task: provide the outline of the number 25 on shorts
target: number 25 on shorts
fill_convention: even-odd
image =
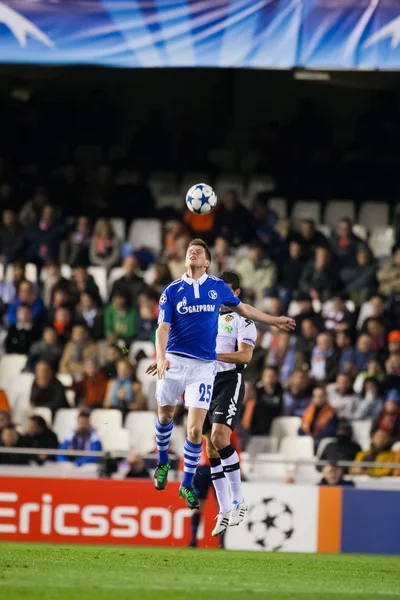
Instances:
[[[203,382],[199,387],[200,398],[199,401],[209,403],[211,399],[212,389],[212,385],[208,385],[206,386]]]

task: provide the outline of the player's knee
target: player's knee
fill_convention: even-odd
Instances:
[[[173,418],[174,414],[174,408],[166,407],[160,407],[158,411],[158,418],[161,424],[165,425],[169,423]]]
[[[216,450],[220,450],[228,445],[229,445],[230,441],[229,436],[227,436],[225,432],[217,430],[216,430],[211,433],[211,441]]]
[[[195,424],[188,426],[188,437],[189,441],[199,444],[202,440],[202,427],[196,424]]]

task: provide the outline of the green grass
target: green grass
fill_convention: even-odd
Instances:
[[[5,600],[120,600],[196,600],[202,598],[209,600],[242,600],[267,598],[271,600],[347,600],[400,599],[400,559],[395,557],[383,557],[352,555],[333,555],[241,552],[90,546],[36,545],[5,543],[0,545],[0,599]]]

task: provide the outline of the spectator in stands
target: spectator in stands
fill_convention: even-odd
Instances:
[[[185,224],[177,219],[171,219],[165,223],[165,228],[166,232],[164,242],[164,251],[166,260],[168,261],[176,258],[179,253],[178,250],[181,247],[177,245],[178,240],[184,239],[184,241],[189,238],[189,234],[188,229]]]
[[[301,323],[301,327],[297,337],[296,348],[296,352],[300,354],[300,362],[305,362],[308,364],[310,364],[313,349],[314,349],[319,331],[315,323],[310,319],[304,319]]]
[[[69,408],[65,393],[64,388],[59,380],[55,377],[54,372],[49,364],[43,360],[37,363],[35,370],[35,378],[32,385],[30,397],[30,404],[34,407],[48,407],[52,412],[53,418],[58,408]]]
[[[12,274],[10,280],[4,278],[0,283],[0,310],[5,310],[5,307],[10,304],[15,300],[19,286],[21,282],[26,280],[25,273],[25,263],[22,261],[17,261],[11,264]]]
[[[230,190],[225,195],[216,212],[214,228],[214,233],[218,236],[222,235],[228,239],[233,246],[237,246],[250,241],[252,233],[252,218],[251,214],[247,209],[240,201],[238,193],[234,190]]]
[[[315,258],[310,260],[305,267],[300,282],[300,290],[310,295],[313,300],[319,300],[322,302],[329,300],[338,290],[340,286],[337,266],[328,247],[324,246],[317,246],[315,250]]]
[[[327,383],[335,381],[339,368],[340,355],[337,349],[335,349],[333,338],[331,332],[323,332],[318,335],[316,345],[312,351],[310,365],[310,375],[317,381]]]
[[[367,474],[371,477],[381,477],[390,476],[392,472],[391,468],[379,467],[363,467],[362,462],[373,462],[382,463],[395,461],[395,454],[390,449],[392,443],[390,435],[387,431],[379,429],[373,433],[371,440],[371,446],[369,450],[365,451],[361,451],[356,455],[355,460],[361,465],[352,467],[350,471],[351,475],[360,475]]]
[[[19,221],[24,228],[24,229],[28,229],[36,224],[39,220],[43,209],[48,199],[47,197],[47,193],[44,187],[38,186],[34,191],[33,197],[23,205],[21,209],[18,217]]]
[[[55,329],[52,327],[46,327],[43,332],[42,338],[31,345],[28,356],[27,366],[27,370],[34,371],[37,363],[40,361],[44,361],[48,363],[55,372],[57,372],[63,349],[62,345],[58,339]]]
[[[39,415],[32,415],[28,421],[27,430],[23,442],[24,447],[28,448],[51,449],[57,449],[59,444],[58,442],[57,435],[48,427],[44,418]],[[55,460],[55,455],[38,454],[40,455],[32,455],[30,458],[36,461],[40,466],[47,460]]]
[[[303,413],[301,425],[299,431],[299,435],[308,435],[313,437],[315,449],[316,449],[321,439],[327,437],[335,437],[338,424],[338,420],[333,408],[329,405],[326,390],[324,386],[319,385],[315,387],[312,393],[312,401]]]
[[[104,313],[104,332],[106,337],[109,342],[115,342],[119,339],[123,339],[126,345],[130,344],[134,337],[136,332],[137,320],[137,313],[134,308],[129,306],[127,296],[117,288],[111,298],[111,303],[106,306]]]
[[[346,350],[352,348],[352,335],[349,329],[339,329],[336,331],[335,340],[336,346],[341,354]]]
[[[303,248],[303,252],[305,260],[310,260],[313,258],[315,247],[328,247],[329,245],[328,241],[324,235],[316,229],[315,222],[310,219],[302,219],[300,225],[299,231],[295,236]]]
[[[289,253],[289,248],[291,240],[293,239],[291,235],[291,222],[286,219],[280,219],[275,228],[275,236],[272,241],[267,247],[269,253],[271,258],[277,265],[280,269],[282,264],[286,261]]]
[[[382,410],[375,419],[372,426],[371,431],[373,433],[378,430],[386,431],[390,436],[394,440],[400,439],[400,392],[396,389],[391,389],[387,394],[385,402]]]
[[[185,271],[185,260],[187,247],[190,240],[189,236],[181,236],[176,242],[176,251],[174,255],[168,260],[168,267],[170,271],[173,280],[179,279]]]
[[[114,282],[110,296],[112,298],[116,292],[128,298],[128,305],[133,308],[137,307],[138,303],[139,295],[145,288],[144,280],[137,274],[139,264],[136,257],[132,255],[123,260],[124,275]]]
[[[36,294],[34,287],[31,282],[23,280],[19,285],[17,297],[9,306],[7,312],[7,320],[9,326],[16,325],[17,321],[17,314],[18,308],[22,305],[30,307],[34,323],[39,326],[44,316],[44,304],[42,298]]]
[[[323,320],[320,314],[316,312],[313,307],[312,300],[311,296],[307,293],[303,292],[298,292],[296,299],[299,312],[295,317],[296,323],[296,331],[300,330],[301,324],[304,319],[311,319],[318,329],[321,330],[323,327]]]
[[[389,354],[395,353],[399,353],[400,351],[400,330],[394,330],[389,333],[388,338],[388,348]]]
[[[245,380],[258,382],[261,377],[267,354],[267,350],[262,345],[262,341],[265,333],[262,329],[258,328],[257,331],[257,336],[252,359],[250,363],[245,370],[243,376]]]
[[[279,219],[278,215],[274,210],[270,208],[269,201],[269,194],[266,192],[259,192],[256,196],[254,201],[252,210],[254,221],[254,228],[257,236],[263,245],[270,245],[276,236],[276,226]]]
[[[4,390],[0,390],[1,397],[0,398],[0,407],[1,405],[0,412],[0,447],[2,444],[2,439],[1,435],[4,428],[12,424],[12,422],[10,409],[7,397]]]
[[[214,233],[215,231],[214,226],[216,219],[217,209],[205,215],[193,213],[187,208],[184,214],[184,224],[189,229],[192,236],[195,237],[199,237],[208,243],[212,242],[215,236]],[[185,237],[180,237],[176,242],[176,252],[173,260],[177,260],[177,256],[179,256],[181,252],[182,246],[184,243]],[[186,242],[185,246],[185,250],[187,246]]]
[[[330,461],[330,464],[324,466],[323,471],[323,477],[318,485],[323,486],[327,485],[330,486],[335,486],[354,487],[354,482],[351,480],[345,480],[344,477],[345,472],[344,468],[337,466],[334,461]]]
[[[247,401],[244,410],[242,418],[242,427],[252,435],[257,436],[262,436],[269,435],[270,428],[274,418],[281,416],[283,411],[283,392],[279,380],[278,370],[273,367],[265,367],[262,374],[262,378],[260,383]]]
[[[400,376],[400,352],[392,352],[389,356],[385,363],[385,368],[388,379],[387,383],[391,382],[395,384],[400,383],[398,379]]]
[[[101,266],[109,270],[119,262],[120,258],[120,242],[113,229],[111,222],[105,219],[101,219],[96,224],[89,251],[89,258],[92,265]]]
[[[38,326],[35,326],[32,319],[32,311],[28,306],[22,305],[17,308],[17,320],[16,324],[9,327],[5,343],[6,354],[19,354],[28,355],[31,346],[40,336],[41,332]]]
[[[96,300],[96,304],[101,305],[101,300],[99,290],[97,285],[92,275],[89,274],[86,266],[80,265],[75,267],[71,281],[71,292],[76,304],[79,300],[81,293],[86,292],[91,293]]]
[[[76,226],[69,234],[66,240],[63,241],[60,251],[60,262],[75,267],[78,265],[89,265],[89,251],[91,240],[91,231],[89,219],[85,216],[80,216],[77,220]]]
[[[104,405],[105,408],[118,408],[124,414],[132,410],[146,410],[146,400],[143,394],[141,384],[135,380],[132,365],[124,359],[118,361],[117,366],[117,378],[112,380],[108,383]]]
[[[381,363],[375,359],[371,359],[368,364],[367,369],[362,371],[358,374],[353,386],[356,393],[361,393],[363,389],[364,383],[367,378],[375,378],[381,386],[384,381],[386,374]]]
[[[339,373],[348,373],[355,377],[360,371],[366,370],[370,361],[375,358],[375,354],[371,348],[371,337],[367,334],[363,334],[358,337],[357,346],[343,351],[340,360]]]
[[[221,271],[230,271],[234,270],[236,264],[235,255],[231,247],[230,241],[226,237],[218,236],[215,240],[212,252],[212,259],[210,267],[208,271],[211,275],[217,276]]]
[[[155,333],[157,326],[158,295],[150,292],[140,294],[139,305],[139,313],[137,317],[135,340],[146,341],[151,341],[155,344]]]
[[[80,294],[80,301],[76,309],[76,314],[75,316],[76,322],[81,322],[85,324],[89,332],[90,337],[96,342],[104,338],[104,317],[102,309],[96,304],[95,296],[88,292],[84,292]]]
[[[43,265],[45,261],[58,259],[61,240],[62,239],[63,229],[62,225],[55,220],[53,207],[47,204],[43,206],[39,222],[33,224],[25,233],[24,241],[25,249],[24,256],[27,262],[33,262],[39,266]]]
[[[279,373],[279,379],[281,384],[284,385],[295,367],[296,361],[296,351],[294,338],[288,333],[283,331],[279,331],[278,335],[275,336],[271,345],[270,348],[267,359],[267,364],[278,369]]]
[[[327,388],[328,401],[335,411],[338,418],[345,420],[351,420],[357,418],[359,411],[360,399],[358,395],[353,392],[352,381],[348,374],[338,374],[336,378],[336,383],[329,385]]]
[[[385,296],[389,296],[398,292],[400,292],[400,246],[397,245],[394,250],[393,263],[379,269],[377,273],[377,277],[379,284],[379,292]]]
[[[152,279],[148,282],[151,288],[159,294],[161,294],[163,290],[168,284],[172,282],[171,274],[167,265],[163,263],[154,263],[152,270]]]
[[[71,294],[69,290],[70,286],[69,280],[68,280],[62,276],[59,263],[55,260],[47,260],[41,272],[41,293],[45,306],[50,307],[55,291],[60,289],[65,290],[68,295]]]
[[[82,376],[84,372],[84,366],[83,361],[87,358],[97,358],[98,351],[97,346],[89,337],[88,331],[85,325],[79,324],[81,325],[75,325],[72,330],[71,340],[65,346],[61,359],[59,369],[60,373],[67,373],[75,377]]]
[[[66,306],[62,306],[57,308],[54,314],[54,319],[50,322],[50,326],[55,329],[57,333],[58,339],[61,343],[63,345],[70,339],[73,325],[73,319],[71,310]]]
[[[383,320],[369,318],[366,328],[367,332],[370,337],[371,341],[371,350],[377,354],[382,353],[386,350],[387,344],[387,337],[385,332],[385,328]]]
[[[339,329],[339,327],[352,328],[354,319],[352,314],[348,309],[345,302],[346,298],[344,294],[335,294],[326,304],[323,309],[324,326],[326,330],[331,330],[335,331]]]
[[[362,240],[353,233],[351,220],[347,218],[342,218],[339,222],[336,230],[333,234],[331,240],[331,246],[334,254],[338,260],[341,267],[353,267],[357,265],[356,255],[358,247],[362,244]]]
[[[284,414],[287,416],[296,416],[301,417],[311,401],[312,397],[312,391],[314,386],[307,370],[296,369],[292,374],[288,382],[288,386],[283,395]]]
[[[253,298],[258,301],[264,298],[268,289],[273,288],[276,282],[277,274],[277,270],[275,265],[271,260],[264,256],[264,250],[261,242],[254,242],[250,245],[249,256],[239,261],[236,268],[241,280],[243,293],[248,297]]]
[[[70,450],[100,452],[102,451],[102,443],[95,429],[91,426],[89,413],[81,412],[78,417],[76,430],[58,446],[60,450]],[[74,465],[79,467],[86,464],[93,463],[98,463],[100,459],[97,457],[88,456],[72,457],[61,455],[57,455],[57,462],[72,462]]]
[[[378,380],[372,377],[367,377],[364,381],[358,413],[356,418],[361,419],[365,419],[376,418],[381,412],[383,408],[383,400],[381,396],[381,388]]]
[[[285,310],[286,310],[299,286],[300,281],[305,265],[303,254],[302,246],[296,239],[292,239],[289,244],[288,257],[284,259],[281,263],[278,281],[279,283],[279,295],[284,304]]]
[[[73,306],[72,300],[71,296],[65,288],[59,288],[61,289],[56,289],[53,295],[50,306],[47,308],[46,315],[46,323],[51,325],[55,322],[56,314],[57,310],[61,308],[72,308]]]
[[[356,256],[356,262],[354,266],[345,264],[340,272],[340,278],[343,284],[343,292],[348,294],[358,307],[369,298],[377,289],[377,279],[378,263],[373,258],[371,251],[365,244],[358,245]]]
[[[90,358],[84,361],[84,374],[82,379],[73,383],[73,388],[76,394],[75,404],[86,409],[101,408],[103,405],[106,393],[108,382],[108,378],[104,372],[98,368],[97,360]]]
[[[131,454],[127,459],[129,467],[129,471],[126,473],[125,478],[146,479],[150,479],[150,475],[148,470],[145,465],[145,463],[143,459],[140,455],[136,454]]]
[[[105,361],[101,369],[108,379],[117,379],[117,365],[118,361],[122,358],[122,354],[121,350],[118,345],[114,344],[110,344],[107,348],[106,352]]]
[[[336,440],[326,445],[320,456],[320,460],[325,460],[331,462],[350,461],[354,461],[357,453],[361,451],[360,445],[352,440],[353,434],[352,426],[348,423],[340,422],[337,429]]]
[[[19,449],[24,447],[24,441],[23,437],[16,429],[14,425],[9,424],[3,428],[1,434],[2,446],[5,447]],[[9,453],[0,453],[0,464],[7,465],[28,465],[30,461],[30,456],[27,454],[15,454],[11,452]]]
[[[371,319],[376,319],[380,320],[383,324],[386,331],[390,331],[391,327],[391,319],[386,307],[385,299],[380,295],[376,294],[371,297],[369,301],[370,309],[370,313],[368,317],[361,323],[361,330],[363,333],[368,331],[368,324]]]
[[[15,213],[13,210],[5,209],[2,214],[2,221],[0,225],[0,262],[6,265],[14,258],[22,246],[23,231],[21,225],[17,222]]]

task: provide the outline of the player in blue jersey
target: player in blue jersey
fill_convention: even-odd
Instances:
[[[173,417],[180,395],[185,394],[185,403],[188,408],[187,437],[184,446],[184,473],[179,493],[189,509],[199,509],[199,501],[193,489],[193,479],[202,451],[202,433],[204,421],[211,401],[216,367],[216,342],[220,309],[221,305],[229,307],[243,317],[278,327],[286,331],[294,330],[295,322],[292,318],[270,316],[241,301],[221,279],[206,275],[211,262],[211,253],[205,242],[200,239],[194,239],[189,244],[186,255],[186,274],[166,287],[161,295],[156,340],[157,370],[158,379],[156,393],[158,404],[158,417],[156,423],[156,440],[158,452],[158,463],[153,477],[156,490],[163,490],[167,484],[168,472],[171,467],[168,456],[168,449],[173,427]]]

